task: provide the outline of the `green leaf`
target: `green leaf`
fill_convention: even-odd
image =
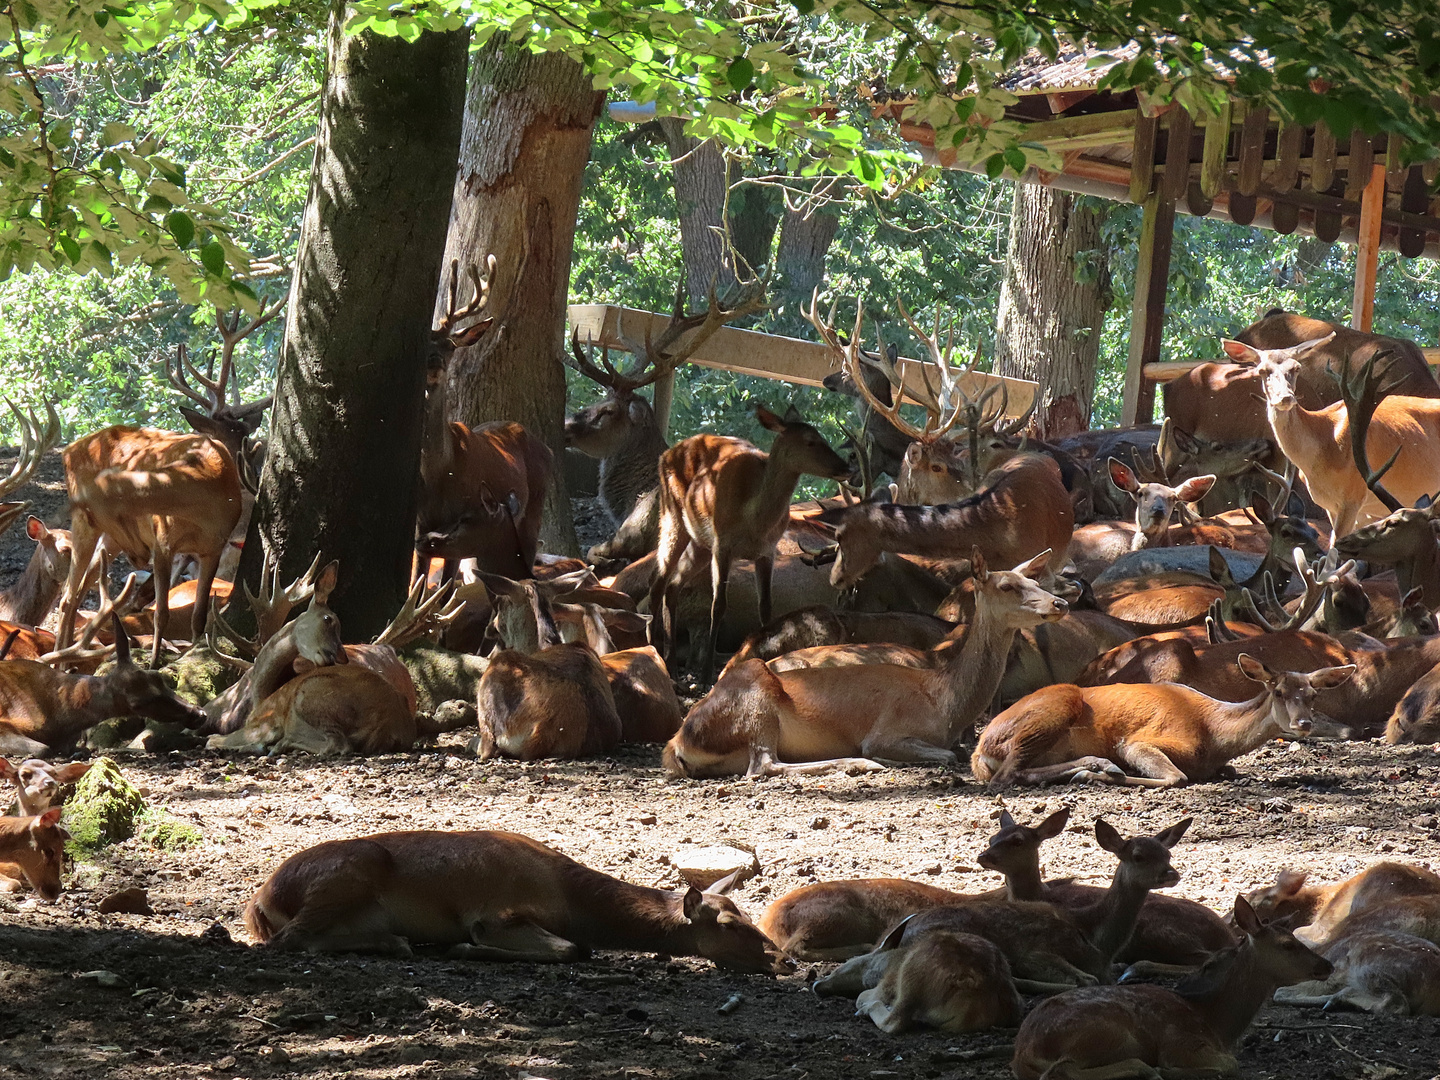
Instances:
[[[802,16],[809,15],[815,10],[815,4],[814,0],[791,0],[796,11]]]
[[[985,167],[987,176],[992,180],[999,179],[1003,174],[1005,167],[1005,163],[1003,155],[997,153],[990,156],[986,159]]]
[[[135,130],[129,125],[117,122],[105,123],[102,129],[101,140],[101,146],[112,147],[124,142],[132,142],[135,138]]]
[[[195,227],[193,220],[185,213],[178,211],[173,211],[164,218],[166,227],[182,249],[189,246],[194,237]]]
[[[109,276],[113,271],[113,264],[110,250],[103,244],[97,240],[93,240],[88,245],[87,255],[90,261],[96,265],[104,276]]]
[[[79,245],[73,238],[63,235],[58,238],[57,243],[69,260],[72,265],[78,264],[81,257],[81,250]]]
[[[1025,153],[1017,147],[1006,148],[1003,156],[1007,166],[1017,174],[1025,172],[1027,161]]]
[[[737,58],[731,62],[727,69],[726,78],[732,88],[737,91],[743,91],[752,83],[754,75],[754,64],[744,56]]]
[[[169,212],[173,205],[168,199],[160,195],[150,195],[142,206],[143,213],[158,214],[164,214]]]
[[[221,277],[225,268],[226,260],[224,251],[220,244],[212,241],[203,245],[199,252],[202,265],[212,274],[217,277]]]

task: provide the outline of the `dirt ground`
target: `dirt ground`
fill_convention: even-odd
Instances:
[[[0,1076],[171,1078],[566,1078],[998,1078],[1008,1076],[1008,1034],[886,1036],[843,1001],[819,999],[807,990],[814,966],[778,979],[721,973],[706,961],[604,953],[584,963],[548,966],[286,955],[251,946],[239,916],[244,902],[287,855],[319,841],[403,828],[506,828],[529,834],[595,867],[644,885],[677,886],[671,855],[681,843],[729,840],[754,847],[763,870],[734,896],[753,915],[791,888],[826,878],[899,875],[966,892],[994,888],[1000,880],[973,863],[1001,808],[962,771],[907,769],[859,777],[674,782],[662,777],[658,748],[625,748],[613,758],[574,763],[479,763],[464,753],[465,733],[454,733],[435,749],[363,760],[259,759],[201,752],[121,756],[121,768],[155,803],[199,826],[206,840],[188,851],[164,852],[126,842],[71,870],[68,890],[52,905],[27,894],[0,898]],[[1440,866],[1440,749],[1312,742],[1270,745],[1237,762],[1239,780],[1168,791],[1096,788],[1030,790],[1009,796],[1007,804],[1022,821],[1070,804],[1072,825],[1043,850],[1046,872],[1103,883],[1114,863],[1093,841],[1092,820],[1101,814],[1124,833],[1151,832],[1191,814],[1197,821],[1173,856],[1183,879],[1174,892],[1221,908],[1290,865],[1331,881],[1386,857]],[[1440,1019],[1392,1019],[1268,1006],[1243,1044],[1240,1059],[1248,1077],[1426,1080],[1440,1076]],[[97,913],[98,902],[119,888],[148,888],[154,916]],[[9,581],[23,562],[13,531],[0,550],[0,585]],[[727,1015],[717,1010],[737,993],[743,1002]]]

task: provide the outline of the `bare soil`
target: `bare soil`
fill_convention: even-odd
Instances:
[[[456,732],[435,749],[363,760],[228,757],[201,752],[124,756],[121,768],[159,805],[199,826],[206,840],[188,851],[159,851],[127,841],[72,869],[69,890],[53,905],[26,894],[0,899],[0,1076],[147,1078],[277,1077],[450,1078],[735,1078],[1008,1077],[1008,1033],[884,1035],[843,1001],[818,999],[807,989],[816,967],[779,979],[721,973],[706,961],[605,953],[583,963],[549,966],[287,955],[249,946],[239,910],[285,856],[320,841],[400,828],[506,828],[529,834],[599,869],[648,885],[678,886],[670,855],[682,843],[731,840],[754,848],[764,869],[735,895],[752,915],[790,889],[825,878],[899,875],[966,892],[995,887],[999,879],[974,865],[1000,809],[962,770],[908,769],[861,777],[672,782],[660,773],[658,748],[626,748],[614,758],[571,763],[476,762]],[[1092,821],[1101,814],[1124,833],[1153,832],[1183,816],[1197,819],[1174,858],[1184,877],[1174,892],[1225,909],[1237,891],[1268,883],[1283,866],[1306,867],[1321,881],[1339,878],[1386,857],[1440,866],[1440,749],[1312,742],[1269,745],[1237,763],[1240,779],[1177,790],[1047,789],[1013,794],[1007,803],[1022,821],[1070,804],[1072,826],[1045,849],[1046,871],[1103,883],[1114,863],[1093,841]],[[1268,1006],[1240,1052],[1247,1077],[1427,1080],[1440,1076],[1440,1020],[1379,1018]],[[155,915],[99,914],[98,902],[120,888],[146,887]],[[29,554],[14,530],[0,541],[0,585],[11,580]],[[63,492],[46,466],[41,495],[58,497],[63,519]],[[728,1015],[716,1010],[738,993],[743,1003]]]

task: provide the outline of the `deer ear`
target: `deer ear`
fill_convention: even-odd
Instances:
[[[1332,689],[1346,683],[1356,671],[1356,665],[1350,664],[1319,669],[1309,675],[1309,680],[1312,687],[1318,690]]]
[[[1113,484],[1121,490],[1134,494],[1139,491],[1139,483],[1134,473],[1129,466],[1112,457],[1107,460],[1107,466],[1110,478]]]
[[[1097,841],[1103,849],[1117,855],[1124,849],[1126,842],[1115,829],[1101,818],[1096,818],[1094,829]]]
[[[1336,336],[1334,330],[1322,337],[1306,341],[1285,350],[1288,356],[1297,360],[1303,357],[1315,349],[1328,343]]]
[[[971,552],[971,562],[972,574],[978,583],[982,583],[988,580],[989,573],[985,558],[980,548],[976,545]]]
[[[1237,895],[1233,911],[1235,925],[1248,936],[1253,936],[1261,933],[1262,925],[1253,908],[1243,895]]]
[[[1241,653],[1237,658],[1237,663],[1241,671],[1248,679],[1258,682],[1267,682],[1272,680],[1273,676],[1269,669],[1260,661],[1249,654]]]
[[[914,918],[917,913],[913,913],[903,918],[900,922],[889,931],[872,952],[882,952],[898,949],[902,941],[907,924]]]
[[[1193,817],[1187,817],[1156,834],[1153,838],[1167,848],[1173,848],[1182,838],[1193,822]]]
[[[1014,572],[1031,579],[1035,580],[1043,575],[1053,554],[1052,549],[1048,548],[1014,568]]]
[[[802,423],[806,422],[804,418],[792,403],[787,408],[783,416],[783,420],[785,424]]]
[[[1014,827],[1016,823],[1013,817],[1008,810],[1002,807],[999,818],[999,823],[1002,829]]]
[[[1049,839],[1059,835],[1068,821],[1071,812],[1069,807],[1064,807],[1050,815],[1036,826],[1034,831],[1041,840]]]
[[[1206,474],[1185,481],[1176,489],[1177,495],[1182,501],[1188,503],[1197,501],[1210,491],[1218,478],[1212,474]]]
[[[763,405],[756,403],[755,410],[757,420],[764,428],[778,433],[785,429],[785,421]]]
[[[41,828],[55,827],[58,823],[63,812],[61,807],[54,807],[46,811],[37,817],[30,827],[32,831]]]
[[[1277,873],[1276,884],[1283,894],[1292,895],[1297,894],[1304,885],[1308,877],[1308,872],[1303,870],[1285,869]]]
[[[76,762],[57,767],[52,770],[53,775],[57,781],[62,784],[75,783],[89,771],[93,763],[89,762]]]
[[[741,871],[738,869],[717,880],[705,888],[703,892],[710,895],[727,895],[736,887]]]
[[[31,514],[27,519],[26,524],[26,534],[30,540],[38,542],[46,536],[49,531],[41,519]]]
[[[683,897],[682,904],[683,913],[686,919],[693,921],[705,904],[704,894],[699,890],[691,886],[687,890]]]
[[[312,607],[318,605],[322,606],[326,604],[338,581],[338,560],[333,560],[323,568],[316,581],[311,603]]]
[[[1253,364],[1259,362],[1261,357],[1258,351],[1252,347],[1236,340],[1221,338],[1221,346],[1226,355],[1237,363],[1246,364]]]

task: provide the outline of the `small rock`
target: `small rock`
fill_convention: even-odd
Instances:
[[[733,873],[736,873],[736,884],[747,880],[759,872],[761,866],[755,853],[730,844],[721,845],[681,847],[670,856],[670,861],[685,882],[696,888],[703,889]]]
[[[830,824],[830,818],[823,816],[816,816],[811,819],[808,826],[813,830],[821,830],[827,828]]]
[[[1427,830],[1433,830],[1440,826],[1440,819],[1434,814],[1425,814],[1416,819],[1415,823],[1419,828]]]
[[[717,1008],[717,1012],[727,1015],[736,1011],[744,1001],[743,995],[739,993],[734,993],[726,1001]]]
[[[236,1058],[232,1055],[226,1055],[215,1062],[215,1068],[220,1071],[226,1071],[235,1067],[236,1063]]]
[[[1264,801],[1261,805],[1263,810],[1270,813],[1288,813],[1294,809],[1293,804],[1282,798],[1276,797]]]
[[[258,1053],[262,1059],[275,1066],[281,1066],[289,1063],[291,1059],[287,1051],[282,1046],[267,1046],[259,1048]]]
[[[647,814],[639,816],[636,820],[640,825],[653,826],[657,824],[657,817],[652,814]]]
[[[101,900],[97,906],[97,910],[102,913],[124,913],[140,915],[152,915],[153,911],[148,901],[147,890],[139,887],[129,887],[115,892]]]
[[[924,874],[934,876],[939,875],[942,871],[942,866],[938,862],[924,867],[919,871]]]
[[[202,933],[199,939],[206,944],[215,945],[233,945],[233,940],[227,928],[219,922],[214,922]]]
[[[121,985],[122,981],[119,975],[111,971],[101,969],[80,973],[76,977],[80,979],[93,980],[101,987],[117,987]]]

